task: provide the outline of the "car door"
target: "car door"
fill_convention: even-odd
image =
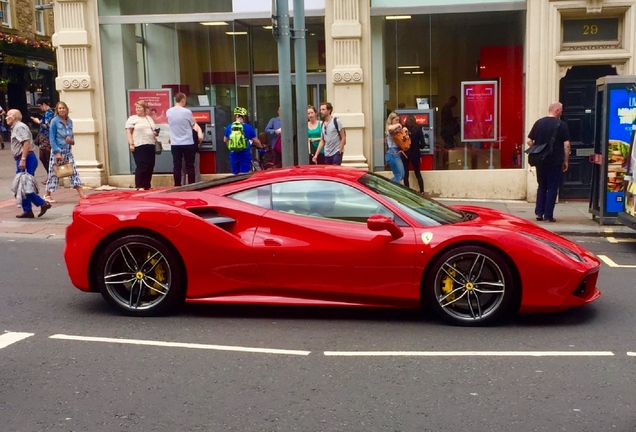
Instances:
[[[352,186],[334,181],[316,180],[303,180],[277,183],[272,185],[272,209],[263,215],[255,234],[253,245],[257,261],[265,274],[270,286],[280,295],[307,299],[317,299],[349,303],[398,304],[412,297],[414,286],[420,285],[414,274],[416,252],[415,247],[414,230],[400,220],[403,237],[395,240],[388,231],[374,232],[368,229],[366,221],[369,216],[380,213],[396,219],[392,212],[372,197]]]

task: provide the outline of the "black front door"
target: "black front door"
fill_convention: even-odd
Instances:
[[[564,175],[563,183],[559,193],[559,199],[589,199],[591,191],[592,165],[589,161],[589,155],[593,153],[594,141],[596,79],[603,76],[616,75],[616,69],[608,65],[595,65],[591,66],[573,66],[560,83],[560,101],[565,109],[561,119],[567,123],[571,139],[571,154],[569,160],[569,169]]]

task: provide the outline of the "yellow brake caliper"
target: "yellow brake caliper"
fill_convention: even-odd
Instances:
[[[446,276],[442,281],[442,285],[441,289],[444,294],[448,294],[452,292],[454,287],[454,282],[452,278],[456,276],[456,272],[451,270],[449,273],[452,276]],[[455,294],[452,294],[446,298],[447,303],[448,302],[452,302],[455,298]]]
[[[159,282],[163,282],[166,280],[165,275],[165,270],[163,264],[159,263],[154,268],[154,278],[158,281],[154,283],[153,286],[157,291],[153,290],[149,290],[151,295],[158,295],[158,291],[162,291],[162,287],[159,284]],[[158,259],[153,259],[149,262],[153,267],[157,263]],[[149,252],[147,258],[150,258],[150,252]]]

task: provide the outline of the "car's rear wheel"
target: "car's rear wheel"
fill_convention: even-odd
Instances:
[[[484,247],[467,245],[447,251],[433,263],[423,290],[425,304],[447,322],[457,325],[469,326],[488,325],[500,320],[511,311],[515,299],[512,273],[507,262],[499,253]]]
[[[174,310],[182,303],[184,297],[183,272],[180,261],[173,250],[151,237],[143,235],[128,235],[115,241],[107,246],[100,254],[97,264],[97,280],[100,292],[108,302],[127,315],[138,316],[148,316],[161,315]]]

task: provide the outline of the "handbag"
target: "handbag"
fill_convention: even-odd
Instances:
[[[159,155],[162,154],[163,146],[162,148],[162,143],[158,140],[156,135],[154,135],[155,155]],[[148,120],[148,116],[145,116],[146,120],[148,124],[152,131],[158,133],[159,129],[153,129],[153,124],[151,124],[149,118]]]
[[[55,164],[53,167],[54,173],[57,178],[63,178],[72,176],[74,172],[74,169],[73,164],[66,162],[67,163],[59,164]]]
[[[561,123],[560,119],[550,139],[549,143],[542,143],[533,145],[524,151],[528,154],[528,161],[529,165],[535,167],[544,163],[548,157],[552,154],[553,148],[557,133]]]
[[[400,130],[392,133],[391,134],[395,143],[399,148],[401,152],[407,152],[410,148],[411,144],[410,133],[406,127],[402,127]]]

